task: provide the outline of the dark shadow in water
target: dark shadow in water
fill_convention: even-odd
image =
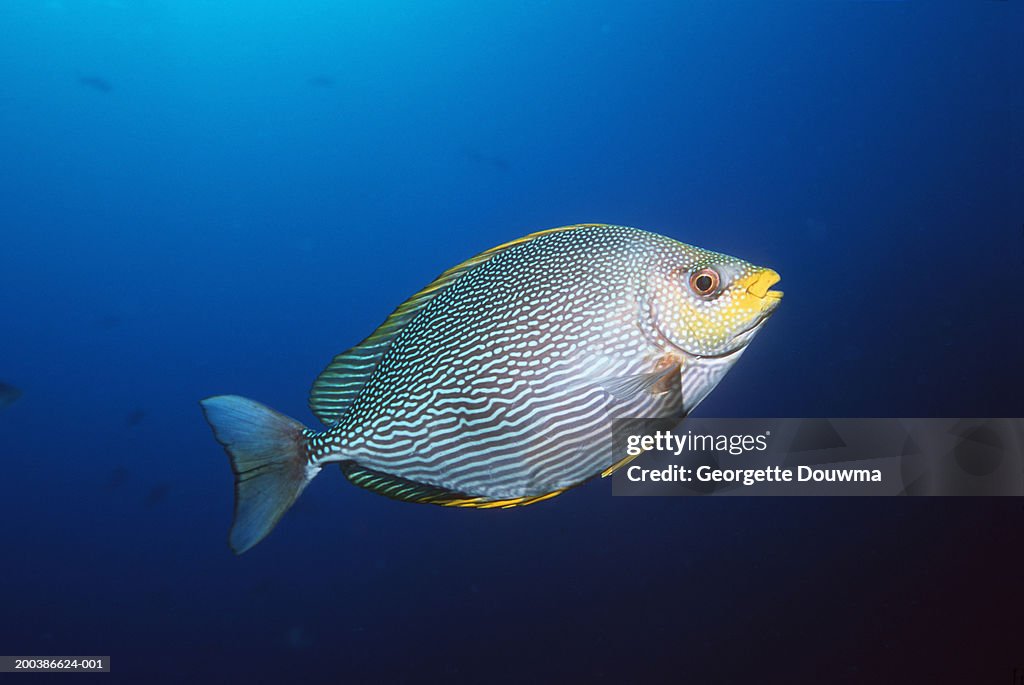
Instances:
[[[22,393],[20,389],[2,382],[0,382],[0,410],[11,405],[21,397]]]
[[[510,163],[506,159],[484,153],[477,149],[466,145],[463,149],[463,155],[470,161],[477,165],[487,167],[502,172],[507,172],[510,167]]]
[[[307,83],[311,86],[319,88],[331,88],[335,85],[335,81],[333,77],[326,75],[317,75],[308,79]]]
[[[165,482],[152,487],[144,499],[144,505],[148,508],[152,508],[166,500],[169,491],[169,487]]]
[[[112,84],[104,78],[97,76],[80,76],[78,80],[80,84],[101,93],[110,93],[113,89]]]
[[[124,465],[119,465],[111,471],[104,488],[108,491],[116,490],[125,484],[129,478],[130,472]]]

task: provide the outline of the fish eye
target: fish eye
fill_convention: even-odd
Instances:
[[[710,295],[716,291],[720,282],[720,278],[718,274],[715,270],[709,268],[705,268],[691,275],[690,280],[690,287],[698,296],[705,297]]]

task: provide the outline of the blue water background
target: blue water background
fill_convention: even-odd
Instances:
[[[0,380],[24,389],[22,400],[0,412],[0,653],[109,655],[124,682],[175,682],[200,675],[232,682],[331,678],[339,682],[444,681],[744,682],[774,674],[789,682],[1000,682],[1024,662],[1023,510],[1019,501],[612,498],[604,481],[525,510],[478,512],[399,504],[351,486],[332,469],[318,477],[269,539],[240,559],[230,554],[231,473],[196,404],[211,393],[242,393],[313,425],[306,403],[308,385],[331,357],[364,337],[399,303],[446,268],[486,248],[538,229],[582,221],[634,225],[773,267],[783,275],[784,303],[731,374],[698,410],[702,416],[1024,416],[1021,306],[1024,269],[1023,11],[1020,2],[511,3],[56,1],[4,0],[0,19]]]

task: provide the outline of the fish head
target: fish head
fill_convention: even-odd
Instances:
[[[656,340],[670,353],[683,355],[684,359],[737,358],[780,304],[783,293],[770,288],[781,280],[778,272],[730,256],[676,243],[675,249],[661,251],[649,268],[645,294],[648,322]]]

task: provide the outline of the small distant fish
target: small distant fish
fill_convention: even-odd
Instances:
[[[108,478],[106,485],[106,490],[115,490],[121,487],[127,481],[130,474],[129,470],[124,465],[119,465],[112,470]]]
[[[143,421],[146,416],[146,411],[140,408],[136,408],[127,415],[125,419],[126,426],[133,427],[138,425]]]
[[[82,85],[103,93],[110,93],[113,89],[112,84],[104,78],[97,76],[80,76],[77,81]]]
[[[313,77],[308,80],[309,85],[322,88],[329,88],[334,86],[335,81],[332,77],[324,75],[319,75]]]
[[[2,382],[0,382],[0,409],[6,408],[14,403],[21,397],[22,393],[20,389]]]
[[[145,498],[144,503],[147,508],[151,508],[165,500],[169,491],[169,485],[161,483],[152,487]]]
[[[289,628],[286,638],[286,644],[290,649],[299,650],[307,648],[312,645],[312,640],[309,631],[303,626],[297,625]]]
[[[200,402],[208,422],[228,455],[236,478],[235,518],[228,541],[238,554],[263,540],[323,466],[337,462],[349,482],[394,499],[448,506],[487,508],[526,505],[553,497],[599,474],[608,475],[628,461],[613,451],[610,425],[616,417],[677,417],[689,413],[722,379],[780,303],[783,293],[769,289],[781,279],[775,271],[634,228],[587,223],[542,231],[486,251],[446,271],[403,304],[366,340],[335,358],[314,383],[308,404],[327,429],[318,433],[254,401],[237,396],[215,396]]]

